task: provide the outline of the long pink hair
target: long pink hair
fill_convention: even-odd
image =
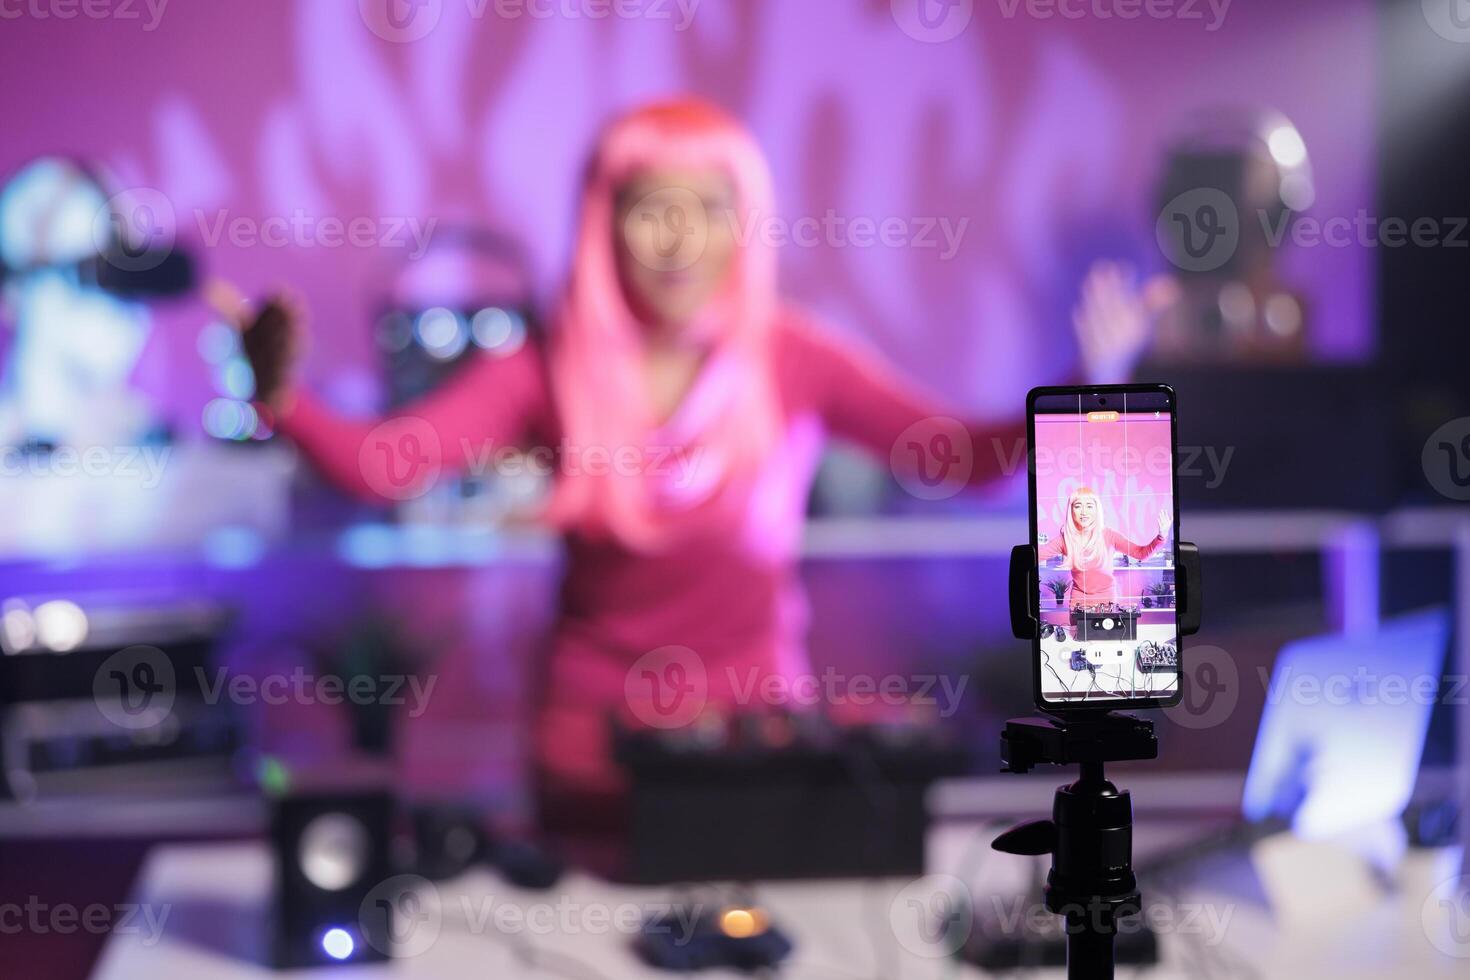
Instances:
[[[771,214],[772,182],[765,158],[747,129],[722,110],[701,100],[682,99],[646,105],[615,119],[601,134],[586,174],[575,251],[566,290],[555,313],[549,348],[550,373],[567,447],[674,451],[697,462],[710,489],[697,504],[681,511],[661,501],[656,480],[645,473],[591,473],[563,468],[547,514],[557,526],[612,537],[636,548],[655,549],[677,535],[681,518],[714,506],[733,516],[743,495],[730,489],[750,477],[776,435],[776,400],[770,372],[769,333],[777,303],[775,254],[756,234],[735,249],[726,284],[690,327],[696,340],[707,347],[706,369],[717,367],[735,377],[729,400],[679,446],[649,446],[659,427],[643,381],[643,331],[619,283],[615,240],[616,196],[621,185],[639,173],[658,169],[717,170],[731,181],[735,214],[742,223]]]
[[[1101,499],[1090,487],[1080,486],[1068,498],[1063,524],[1063,532],[1069,568],[1078,569],[1095,567],[1102,563],[1107,551],[1104,514]],[[1080,499],[1089,499],[1094,503],[1096,517],[1090,529],[1083,529],[1077,525],[1073,506]]]

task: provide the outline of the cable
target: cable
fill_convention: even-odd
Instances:
[[[1072,689],[1063,679],[1049,660],[1044,657],[1042,662],[1052,673],[1056,678],[1061,689],[1067,693],[1073,693]]]

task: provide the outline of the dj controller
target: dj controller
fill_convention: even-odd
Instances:
[[[924,797],[934,780],[968,771],[968,757],[955,740],[936,725],[919,723],[840,725],[817,713],[739,713],[676,730],[616,728],[614,751],[630,782],[631,878],[644,883],[724,879],[922,875],[928,815]]]

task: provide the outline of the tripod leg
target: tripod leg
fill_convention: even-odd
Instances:
[[[1068,916],[1065,923],[1067,939],[1067,975],[1070,980],[1112,980],[1114,973],[1114,945],[1115,931],[1109,915],[1103,923],[1088,921],[1088,915],[1078,917]]]

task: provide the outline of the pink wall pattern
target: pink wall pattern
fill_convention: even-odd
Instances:
[[[1216,30],[1197,20],[1028,19],[1025,6],[970,3],[967,25],[951,40],[930,44],[901,30],[888,0],[659,4],[669,17],[531,17],[530,7],[469,0],[425,0],[438,19],[423,38],[398,44],[368,29],[382,0],[169,4],[135,21],[23,17],[3,23],[0,170],[8,173],[38,153],[63,152],[101,160],[127,185],[158,189],[173,206],[181,245],[197,253],[205,269],[255,292],[289,283],[303,294],[316,318],[307,378],[346,408],[371,408],[378,388],[369,326],[384,277],[413,247],[401,227],[472,221],[515,233],[530,251],[541,296],[551,296],[564,270],[581,161],[601,120],[637,100],[688,89],[712,97],[747,119],[771,155],[783,218],[902,219],[914,240],[927,222],[938,245],[860,246],[842,238],[782,250],[784,288],[971,411],[1013,412],[1027,386],[1063,379],[1075,359],[1067,318],[1078,277],[1092,259],[1115,255],[1156,270],[1151,189],[1167,137],[1202,108],[1222,101],[1278,107],[1295,121],[1315,159],[1319,214],[1351,214],[1372,204],[1374,12],[1367,0],[1290,3],[1236,0]],[[1324,358],[1353,358],[1372,354],[1372,259],[1366,250],[1324,249],[1284,260],[1317,315],[1313,345]],[[138,378],[183,429],[194,430],[209,388],[194,348],[203,308],[188,303],[163,312]],[[322,223],[368,218],[383,239],[396,222],[400,244],[327,245]],[[221,221],[298,221],[290,247],[235,240]],[[964,230],[947,248],[938,223]]]

